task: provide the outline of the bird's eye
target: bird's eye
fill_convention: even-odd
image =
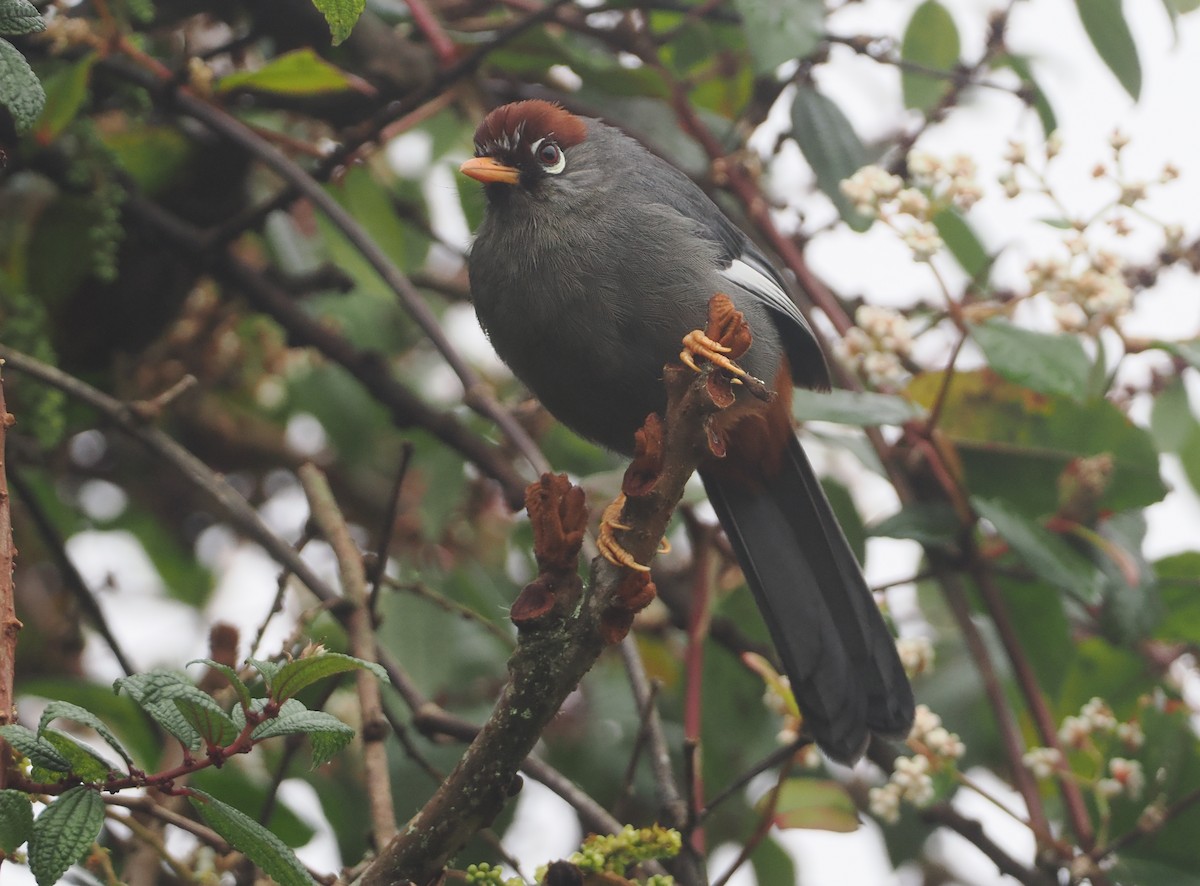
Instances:
[[[565,167],[565,157],[561,149],[556,143],[540,138],[532,147],[532,151],[536,159],[547,173],[556,174],[561,172]]]

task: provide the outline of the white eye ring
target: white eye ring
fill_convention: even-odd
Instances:
[[[565,154],[557,144],[542,137],[531,145],[531,152],[533,156],[542,167],[544,171],[550,174],[559,174],[565,169]]]

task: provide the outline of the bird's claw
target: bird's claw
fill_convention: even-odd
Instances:
[[[614,530],[628,530],[633,528],[620,522],[619,518],[625,505],[626,497],[624,493],[620,493],[603,511],[600,522],[597,543],[600,553],[610,562],[617,566],[624,567],[639,572],[649,572],[650,568],[638,562],[615,538]],[[668,553],[671,548],[667,538],[662,538],[658,553]]]
[[[694,357],[701,357],[737,377],[752,377],[727,355],[732,349],[711,338],[703,330],[695,329],[688,333],[683,339],[684,346],[679,355],[681,361],[694,371],[700,372]]]

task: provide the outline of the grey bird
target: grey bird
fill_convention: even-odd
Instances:
[[[488,208],[468,260],[475,311],[498,354],[553,415],[575,432],[619,453],[632,454],[635,433],[649,414],[665,411],[662,366],[677,358],[684,335],[705,325],[710,296],[725,292],[749,322],[754,343],[738,362],[747,372],[770,383],[777,395],[767,403],[740,392],[726,429],[727,456],[702,463],[700,476],[777,648],[808,731],[829,757],[848,764],[862,757],[871,734],[906,737],[914,716],[914,698],[891,635],[793,428],[789,406],[792,384],[827,390],[831,380],[817,340],[769,260],[688,177],[615,128],[538,99],[501,106],[487,115],[475,134],[476,157],[463,164],[462,172],[484,183]]]

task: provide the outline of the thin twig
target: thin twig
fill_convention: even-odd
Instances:
[[[375,549],[375,558],[369,576],[371,585],[368,595],[368,611],[374,614],[382,580],[385,576],[390,546],[400,508],[401,491],[411,463],[414,447],[411,441],[404,441],[401,446],[400,457],[387,508]]]
[[[23,502],[35,529],[45,545],[66,586],[71,592],[77,604],[93,627],[107,645],[126,675],[132,675],[135,669],[114,635],[93,591],[66,552],[64,540],[38,499],[36,494],[19,471],[13,469],[8,478],[13,489]]]
[[[345,618],[352,654],[360,659],[374,663],[376,645],[368,605],[368,593],[362,555],[350,534],[349,529],[324,475],[315,465],[305,464],[297,472],[309,502],[313,520],[332,549],[337,560],[343,593],[352,606]],[[374,675],[364,670],[355,675],[362,721],[363,763],[374,838],[380,846],[393,838],[396,829],[385,741],[387,732],[379,685]]]
[[[8,428],[15,423],[15,418],[7,411],[3,380],[4,361],[0,354],[0,725],[10,724],[14,710],[14,688],[17,638],[23,626],[16,616],[13,578],[15,566],[16,549],[13,542],[10,502],[7,483],[6,460],[6,441]],[[0,788],[7,787],[10,753],[7,744],[0,740]]]
[[[338,596],[288,545],[268,528],[256,511],[229,483],[171,437],[156,428],[145,425],[136,418],[126,404],[60,370],[1,344],[0,357],[13,369],[38,380],[97,410],[118,429],[140,442],[154,454],[169,464],[210,498],[237,528],[264,548],[271,557],[289,569],[322,600],[334,600]]]

